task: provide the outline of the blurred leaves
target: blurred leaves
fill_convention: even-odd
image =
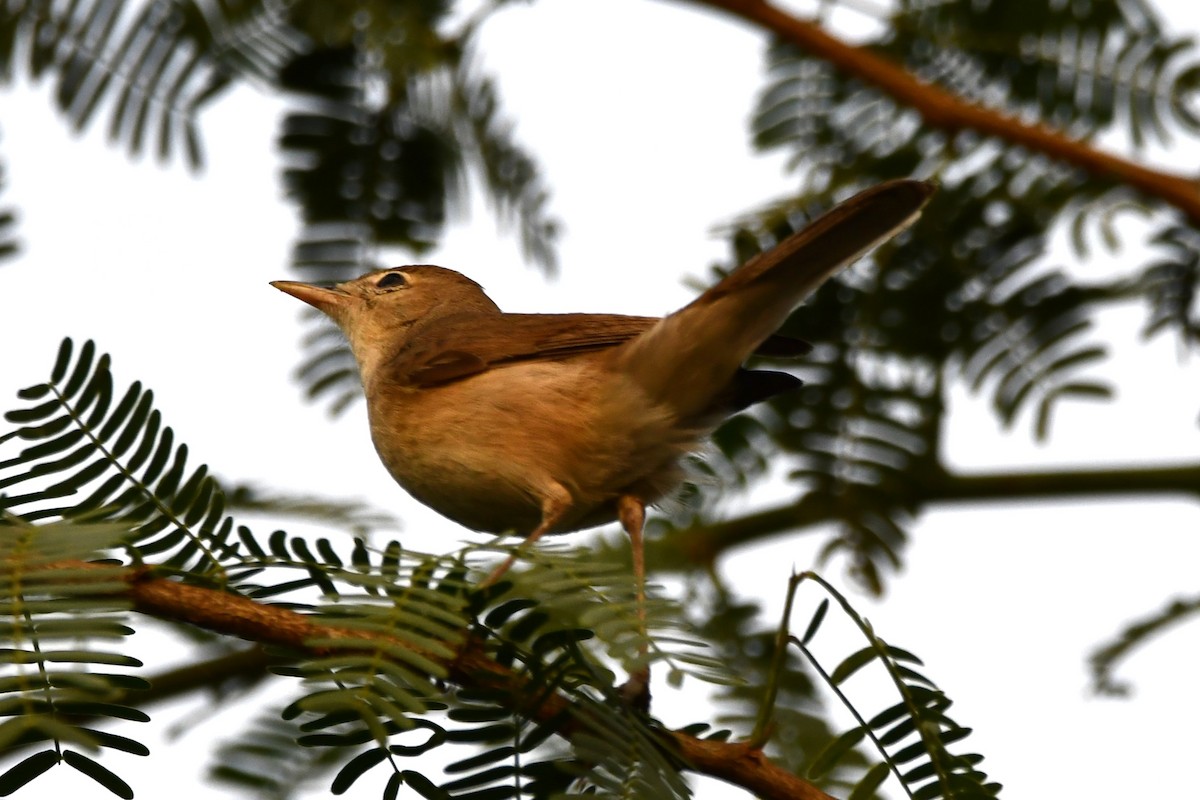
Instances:
[[[1200,614],[1200,596],[1176,598],[1167,603],[1164,607],[1141,619],[1124,627],[1111,641],[1095,649],[1089,659],[1093,691],[1099,694],[1114,696],[1128,696],[1132,690],[1130,684],[1116,676],[1117,666],[1134,652],[1150,643],[1166,629],[1192,621]]]
[[[1173,211],[1154,209],[1124,187],[1097,180],[1037,153],[968,132],[952,136],[923,125],[920,118],[875,87],[843,76],[828,64],[787,44],[772,45],[766,82],[751,126],[759,149],[788,153],[801,184],[799,193],[744,214],[729,227],[735,255],[730,267],[780,240],[834,201],[874,183],[902,175],[935,176],[940,189],[916,227],[800,308],[784,331],[817,345],[801,372],[805,388],[772,400],[769,409],[754,411],[755,425],[739,419],[715,437],[725,458],[718,470],[744,484],[780,453],[788,457],[798,496],[818,494],[836,531],[821,552],[846,558],[851,574],[870,590],[881,591],[885,575],[900,564],[909,521],[930,501],[921,487],[933,485],[944,470],[940,457],[946,393],[957,381],[990,395],[996,416],[1008,427],[1027,418],[1037,438],[1047,439],[1055,409],[1066,403],[1110,398],[1112,384],[1104,373],[1109,344],[1095,333],[1096,316],[1140,294],[1150,311],[1146,334],[1174,332],[1187,347],[1196,343],[1193,303],[1197,272],[1197,238]],[[1080,139],[1124,131],[1138,147],[1200,132],[1186,110],[1195,99],[1196,43],[1165,30],[1153,9],[1142,3],[1034,4],[1015,15],[1003,3],[903,2],[867,48],[962,96],[1015,117],[1040,121]],[[1127,209],[1140,210],[1161,259],[1144,268],[1130,263],[1114,281],[1089,280],[1086,265],[1049,266],[1048,243],[1057,230],[1069,230],[1079,259],[1092,256],[1084,232],[1094,226],[1111,250],[1124,238],[1112,218]]]
[[[548,191],[534,158],[517,142],[500,103],[498,90],[475,52],[474,37],[494,5],[462,23],[452,20],[453,3],[436,1],[333,4],[313,0],[284,4],[260,0],[145,0],[139,3],[22,1],[0,8],[0,80],[9,81],[21,68],[35,79],[54,81],[56,103],[73,130],[82,130],[107,113],[109,137],[136,157],[153,148],[162,161],[179,155],[194,169],[204,163],[198,119],[201,109],[239,81],[286,96],[289,106],[278,135],[285,195],[296,204],[303,226],[294,249],[294,264],[309,281],[337,281],[358,275],[397,251],[420,255],[438,242],[450,217],[468,208],[467,190],[478,185],[499,222],[516,230],[525,257],[544,270],[554,270],[557,226],[548,209]],[[343,344],[317,335],[305,338],[307,357],[298,374],[310,395],[328,399],[335,413],[360,394]],[[11,250],[11,217],[0,213],[0,258]]]
[[[154,140],[156,153],[163,160],[181,150],[188,165],[199,168],[203,158],[197,126],[198,111],[230,85],[232,67],[249,63],[233,54],[253,50],[270,42],[259,36],[258,13],[238,3],[221,4],[222,18],[210,20],[196,3],[165,0],[135,4],[114,2],[70,3],[27,0],[8,5],[0,17],[0,77],[9,80],[20,65],[35,79],[49,79],[55,83],[55,101],[70,126],[78,132],[93,122],[101,108],[109,106],[109,137],[137,156],[146,151]]]
[[[17,217],[14,211],[0,205],[0,262],[13,256],[18,252],[19,246],[15,234]],[[0,196],[2,196],[6,185],[4,166],[0,161]]]
[[[1145,333],[1147,337],[1166,332],[1176,332],[1190,349],[1200,346],[1200,312],[1196,307],[1197,292],[1200,287],[1200,232],[1185,225],[1170,225],[1160,230],[1154,237],[1154,243],[1161,256],[1147,266],[1141,278],[1143,292],[1149,306],[1149,318],[1146,324]]]
[[[469,172],[475,171],[498,220],[517,229],[526,257],[548,271],[554,270],[557,227],[547,209],[548,195],[534,160],[516,142],[502,113],[494,84],[480,69],[468,41],[429,42],[431,49],[400,73],[383,70],[357,45],[317,50],[298,57],[282,72],[284,86],[296,99],[297,108],[285,117],[280,142],[287,166],[284,177],[288,193],[303,209],[305,227],[294,250],[293,263],[310,281],[339,282],[379,266],[383,250],[398,247],[419,254],[434,246],[455,209],[465,207]],[[361,395],[353,360],[341,336],[330,336],[327,322],[310,314],[311,332],[305,338],[306,359],[297,372],[310,397],[329,398],[334,414]]]

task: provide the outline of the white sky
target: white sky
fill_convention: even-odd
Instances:
[[[299,305],[266,285],[284,276],[297,224],[281,192],[274,144],[279,106],[243,87],[222,99],[201,118],[209,165],[201,178],[145,161],[136,165],[105,143],[106,117],[80,140],[70,137],[50,109],[47,89],[22,83],[0,95],[0,151],[9,177],[0,203],[19,208],[22,257],[0,266],[0,399],[47,376],[60,337],[93,338],[113,356],[118,385],[139,379],[151,386],[165,418],[191,447],[194,465],[206,461],[220,476],[294,490],[359,497],[403,515],[406,546],[449,550],[466,535],[405,497],[378,465],[359,405],[331,424],[320,407],[304,404],[290,376],[298,361]],[[976,507],[928,512],[915,524],[905,572],[894,578],[882,603],[854,594],[854,600],[885,638],[924,657],[929,674],[956,702],[951,716],[976,730],[968,743],[1009,797],[1173,796],[1198,744],[1190,722],[1200,707],[1194,660],[1200,641],[1196,625],[1174,631],[1125,665],[1137,693],[1131,703],[1088,696],[1084,659],[1093,646],[1176,595],[1195,594],[1200,551],[1197,504],[1177,499]],[[738,23],[697,13],[683,3],[546,2],[512,7],[488,24],[483,52],[522,140],[538,155],[553,186],[553,208],[565,222],[561,278],[550,284],[521,262],[514,238],[500,235],[482,207],[451,230],[442,249],[425,259],[471,273],[505,310],[667,313],[688,300],[680,278],[700,274],[727,252],[711,227],[789,188],[779,158],[752,157],[745,125],[761,80],[761,36]],[[1140,308],[1105,319],[1119,352],[1104,373],[1121,379],[1115,404],[1062,404],[1047,446],[1032,445],[1028,417],[1009,435],[997,430],[984,398],[955,393],[946,456],[960,469],[1182,461],[1197,454],[1197,372],[1164,337],[1144,347],[1136,338]],[[228,715],[198,722],[195,701],[163,710],[153,729],[198,728],[184,739],[154,742],[148,771],[132,756],[112,763],[144,797],[162,796],[204,770],[207,738],[233,729]],[[740,551],[721,564],[722,576],[735,587],[764,586],[773,621],[792,565],[810,567],[820,536],[804,534]],[[87,781],[63,769],[26,792],[76,791]],[[655,700],[669,725],[697,720],[663,688]],[[364,781],[356,796],[376,796],[380,785]],[[1193,154],[1170,154],[1173,164],[1198,163]],[[193,788],[186,797],[218,797],[219,791]],[[842,584],[840,565],[823,572]],[[757,500],[785,494],[767,487]],[[730,796],[712,786],[703,797]]]

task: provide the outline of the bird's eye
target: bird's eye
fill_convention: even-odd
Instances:
[[[398,272],[389,272],[383,276],[377,281],[376,286],[383,289],[400,287],[406,285],[407,281],[406,276]]]

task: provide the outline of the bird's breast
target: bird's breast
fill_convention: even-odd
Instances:
[[[653,407],[639,389],[605,368],[599,358],[526,362],[493,368],[456,382],[433,387],[368,386],[368,406],[373,442],[385,466],[400,485],[421,502],[465,526],[479,531],[527,533],[539,524],[546,499],[567,492],[573,501],[560,528],[570,530],[610,521],[615,497],[629,491],[660,496],[678,481],[677,458],[695,442],[660,409]],[[647,503],[659,496],[644,496]]]

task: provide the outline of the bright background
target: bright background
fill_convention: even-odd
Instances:
[[[281,105],[242,86],[222,98],[200,118],[209,166],[201,177],[147,160],[135,165],[105,141],[106,118],[80,138],[72,138],[53,113],[48,90],[22,81],[0,94],[0,153],[9,178],[0,203],[20,209],[21,256],[0,267],[0,409],[15,407],[12,390],[46,379],[61,337],[92,338],[113,357],[118,387],[139,379],[154,388],[157,406],[199,462],[227,479],[367,501],[403,517],[402,542],[417,550],[449,550],[469,535],[415,504],[388,477],[371,450],[361,403],[331,423],[322,407],[305,404],[290,377],[299,359],[299,304],[266,285],[284,277],[297,222],[281,194],[274,142]],[[852,599],[885,638],[922,656],[930,676],[957,702],[951,716],[976,730],[968,743],[1009,797],[1177,797],[1196,754],[1200,683],[1194,679],[1200,632],[1195,625],[1173,631],[1123,666],[1137,693],[1128,702],[1088,694],[1085,655],[1126,623],[1160,608],[1174,595],[1195,593],[1200,563],[1199,508],[1183,498],[966,507],[929,511],[915,524],[903,574],[895,576],[881,602],[854,593]],[[781,158],[754,157],[748,149],[747,121],[761,77],[762,35],[680,4],[610,0],[570,3],[547,1],[504,11],[488,24],[483,40],[484,65],[496,75],[519,138],[539,158],[553,189],[553,209],[565,223],[559,277],[551,282],[521,262],[515,238],[500,233],[481,204],[450,230],[441,249],[422,260],[468,272],[505,310],[666,313],[692,296],[681,281],[728,255],[713,227],[790,188]],[[1196,458],[1200,374],[1165,336],[1145,346],[1136,339],[1142,311],[1133,307],[1103,320],[1117,353],[1103,372],[1119,383],[1115,403],[1062,403],[1046,446],[1033,445],[1028,417],[1005,433],[988,413],[988,399],[955,392],[947,455],[961,470],[1165,462]],[[148,763],[127,756],[111,764],[144,796],[218,797],[222,792],[200,786],[212,738],[234,732],[245,710],[218,714],[202,697],[158,709],[155,722],[135,732],[155,750]],[[759,585],[774,620],[791,568],[810,568],[821,537],[807,532],[733,552],[720,563],[722,577],[740,590]],[[664,686],[656,690],[655,707],[669,725],[703,719]],[[97,789],[64,768],[34,784],[25,795]],[[730,514],[787,491],[768,486],[749,499],[729,500]],[[1175,166],[1200,163],[1194,148],[1153,155]],[[1171,23],[1200,29],[1196,11],[1181,1]],[[364,780],[353,796],[378,796],[379,786]],[[822,572],[841,583],[840,564]],[[714,784],[702,796],[729,796]],[[1111,258],[1141,260],[1134,250]]]

